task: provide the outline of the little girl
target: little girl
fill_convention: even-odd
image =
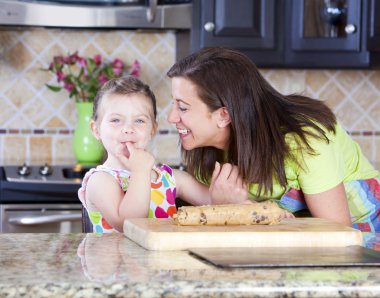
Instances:
[[[118,231],[122,232],[124,220],[128,218],[164,218],[171,217],[176,213],[175,200],[177,194],[192,205],[210,204],[208,187],[198,182],[186,172],[173,170],[168,165],[156,166],[154,157],[146,149],[157,130],[156,113],[156,99],[150,88],[138,79],[132,76],[109,80],[101,89],[94,100],[94,107],[91,128],[95,137],[101,141],[107,153],[107,158],[104,164],[90,170],[85,176],[78,192],[79,198],[86,209],[93,225],[93,231],[103,233]]]

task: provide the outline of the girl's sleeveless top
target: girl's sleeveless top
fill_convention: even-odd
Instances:
[[[165,218],[172,217],[176,212],[175,200],[176,194],[176,187],[175,180],[172,169],[166,165],[154,166],[153,170],[157,173],[158,177],[155,181],[151,181],[151,198],[148,218]],[[125,193],[127,191],[131,174],[128,170],[120,169],[115,169],[101,165],[94,168],[90,169],[83,178],[82,185],[78,192],[79,199],[87,210],[88,214],[93,226],[93,232],[98,233],[106,233],[117,232],[106,220],[98,210],[88,210],[85,198],[87,183],[92,174],[96,172],[106,172],[115,178]]]

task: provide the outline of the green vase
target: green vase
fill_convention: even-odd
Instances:
[[[98,164],[101,162],[104,155],[104,149],[102,145],[93,135],[90,126],[90,121],[92,116],[93,108],[93,103],[76,103],[77,113],[77,123],[74,134],[73,145],[74,153],[78,163],[84,165],[93,165]]]

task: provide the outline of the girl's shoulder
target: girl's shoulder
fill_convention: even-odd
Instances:
[[[153,170],[154,170],[160,173],[165,172],[169,174],[171,176],[173,176],[173,170],[169,165],[165,164],[161,164],[159,165],[155,165],[153,166]]]

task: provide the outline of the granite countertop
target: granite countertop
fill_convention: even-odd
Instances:
[[[202,297],[206,296],[225,297],[240,297],[244,296],[271,297],[380,297],[380,271],[378,267],[346,267],[334,268],[330,267],[298,268],[221,269],[203,262],[189,255],[187,251],[172,251],[168,252],[148,251],[128,239],[122,234],[0,234],[0,297],[141,297]]]

